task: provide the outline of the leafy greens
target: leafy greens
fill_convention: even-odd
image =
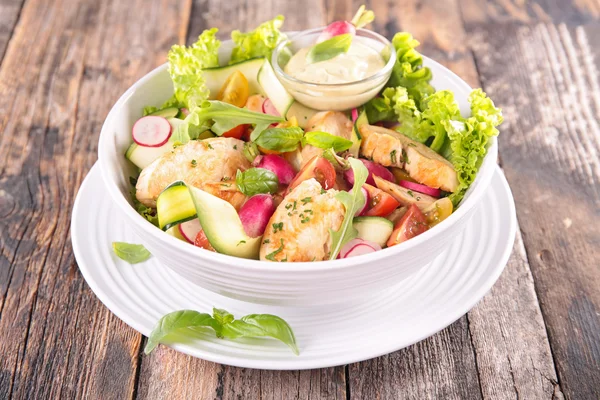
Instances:
[[[231,64],[257,57],[263,57],[270,59],[273,51],[279,42],[286,39],[286,35],[279,31],[285,19],[280,15],[272,20],[265,22],[258,26],[255,30],[245,33],[235,30],[231,34],[232,41],[236,44],[232,51],[230,63]]]

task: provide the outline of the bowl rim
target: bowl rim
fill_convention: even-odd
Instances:
[[[319,88],[327,89],[342,88],[346,88],[363,85],[379,79],[386,75],[390,75],[396,60],[396,51],[390,40],[375,31],[361,28],[356,29],[356,32],[367,32],[371,34],[388,48],[390,49],[390,56],[383,68],[372,75],[356,81],[341,83],[318,83],[306,81],[296,78],[286,73],[279,64],[278,57],[281,51],[287,44],[300,37],[315,34],[324,30],[328,27],[319,27],[287,35],[288,39],[282,41],[277,45],[272,54],[270,62],[276,74],[280,77],[290,82],[309,87],[314,89]]]
[[[180,240],[168,234],[150,223],[136,211],[118,188],[117,183],[110,179],[110,156],[103,150],[110,148],[112,133],[112,121],[130,97],[141,87],[166,70],[168,65],[166,63],[157,67],[138,80],[124,92],[110,110],[103,124],[99,138],[98,151],[98,157],[101,173],[105,186],[113,200],[129,219],[145,233],[158,240],[162,241],[175,251],[184,253],[191,257],[209,262],[224,264],[231,268],[250,270],[254,272],[311,272],[328,271],[356,267],[390,257],[400,257],[403,252],[419,246],[425,242],[433,240],[447,231],[457,222],[468,214],[478,203],[493,177],[498,153],[497,137],[492,137],[488,149],[476,178],[472,185],[475,185],[474,190],[461,202],[460,206],[445,220],[426,232],[398,245],[368,254],[344,259],[328,260],[316,262],[301,262],[279,263],[241,258],[207,251]],[[423,55],[424,65],[432,65],[443,70],[447,74],[446,78],[452,79],[457,86],[469,92],[473,90],[466,82],[453,72],[439,63]]]

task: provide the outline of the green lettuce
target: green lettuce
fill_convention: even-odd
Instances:
[[[284,17],[280,15],[272,20],[265,22],[258,26],[255,30],[245,33],[236,30],[232,32],[231,37],[235,45],[232,51],[230,63],[231,64],[257,57],[263,57],[270,59],[272,53],[278,43],[286,38],[286,35],[280,32],[279,28],[283,25]]]
[[[496,127],[503,122],[501,109],[495,107],[493,103],[481,89],[475,89],[468,98],[471,105],[471,117],[464,119],[449,119],[442,122],[446,130],[449,140],[448,145],[443,149],[442,154],[453,163],[458,177],[459,185],[456,191],[449,196],[455,206],[461,201],[465,193],[474,180],[486,154],[488,143],[491,137],[497,136],[499,132]]]
[[[209,30],[205,30],[194,44],[188,47],[181,45],[174,45],[169,52],[168,57],[168,68],[174,87],[174,98],[170,99],[171,104],[176,104],[179,106],[184,106],[191,110],[199,105],[208,98],[209,92],[206,87],[204,77],[202,71],[203,68],[215,67],[219,65],[218,58],[218,51],[220,46],[220,42],[216,37],[217,29],[215,28]]]

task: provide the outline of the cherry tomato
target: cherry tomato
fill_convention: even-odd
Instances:
[[[194,245],[203,249],[215,252],[215,250],[208,240],[203,230],[200,230],[197,235],[194,242]]]
[[[224,133],[223,133],[222,137],[224,137],[240,139],[245,135],[248,130],[249,126],[249,124],[241,124],[243,125],[239,125]]]
[[[446,197],[437,200],[423,211],[426,219],[430,227],[432,227],[438,224],[452,214],[453,210],[453,205],[451,200]]]
[[[220,90],[216,99],[241,108],[245,106],[249,96],[249,86],[246,77],[239,70],[235,70],[227,79]]]
[[[288,187],[287,192],[288,193],[301,183],[306,180],[314,178],[318,181],[325,190],[333,188],[336,182],[336,173],[332,164],[326,159],[320,156],[316,156],[311,159],[307,163],[294,178]]]
[[[387,243],[388,247],[393,246],[408,240],[428,230],[429,228],[426,218],[417,205],[412,204],[402,218],[397,222],[391,235]]]
[[[366,213],[363,215],[368,216],[374,216],[385,217],[392,213],[400,204],[396,199],[387,193],[371,185],[365,183],[363,186],[369,193],[370,203]]]
[[[253,95],[249,97],[245,105],[245,108],[251,111],[259,113],[262,113],[263,104],[265,100],[265,97],[261,95],[257,94],[258,95]]]

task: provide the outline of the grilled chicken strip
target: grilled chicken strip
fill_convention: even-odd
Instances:
[[[243,154],[243,141],[233,138],[218,137],[199,141],[191,141],[184,145],[177,147],[173,151],[166,153],[142,170],[136,185],[136,197],[143,204],[149,207],[155,207],[158,196],[166,186],[177,180],[182,180],[190,185],[201,188],[208,183],[214,183],[234,177],[238,169],[243,170],[250,168],[250,164]]]
[[[336,136],[342,137],[347,139],[351,139],[352,130],[353,126],[351,121],[344,113],[337,111],[323,111],[316,114],[308,120],[306,127],[306,131],[321,131],[329,133]],[[316,155],[322,154],[324,150],[310,145],[306,145],[301,149],[302,166]]]
[[[360,152],[362,156],[369,158],[382,165],[402,168],[406,170],[411,178],[422,184],[454,193],[458,186],[458,181],[456,171],[450,162],[428,147],[407,137],[399,132],[381,127],[366,124],[359,127],[362,138]]]
[[[438,199],[431,196],[410,190],[374,175],[373,177],[378,188],[389,194],[397,200],[402,206],[410,206],[411,204],[415,204],[422,210],[424,210]]]
[[[321,261],[329,258],[331,249],[331,240],[329,229],[337,231],[340,227],[344,218],[345,206],[334,197],[339,192],[333,189],[324,192],[316,179],[312,178],[303,182],[288,194],[278,207],[271,218],[264,234],[260,252],[260,260],[297,262],[308,261]]]

